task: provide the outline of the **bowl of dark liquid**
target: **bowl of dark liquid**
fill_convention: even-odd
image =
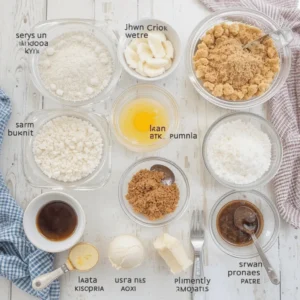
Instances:
[[[255,221],[251,223],[255,228],[255,234],[261,245],[264,252],[266,252],[273,246],[277,239],[280,226],[280,218],[276,207],[273,201],[258,191],[253,190],[251,191],[232,191],[227,193],[220,197],[218,201],[214,205],[211,210],[209,221],[209,227],[211,236],[216,245],[224,252],[234,257],[247,259],[255,257],[258,255],[257,250],[253,243],[251,236],[237,227],[235,221],[235,212],[241,206],[249,208],[255,213],[256,217]]]
[[[26,209],[23,220],[24,230],[29,240],[38,248],[45,251],[54,253],[64,251],[74,246],[80,239],[83,234],[85,227],[85,214],[79,202],[74,198],[64,193],[58,192],[50,192],[40,195],[32,200]]]

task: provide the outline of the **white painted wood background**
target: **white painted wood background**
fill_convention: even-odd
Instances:
[[[197,132],[200,136],[199,140],[183,141],[174,141],[162,150],[149,154],[135,154],[114,143],[113,148],[113,172],[109,183],[103,189],[92,192],[69,192],[80,201],[86,212],[88,222],[83,240],[94,243],[101,250],[101,262],[88,276],[97,277],[99,282],[105,289],[105,293],[84,293],[74,292],[78,274],[67,274],[61,281],[61,300],[90,299],[117,300],[138,299],[175,300],[190,299],[189,293],[176,293],[173,278],[162,261],[152,248],[152,240],[162,232],[167,231],[182,240],[186,248],[189,248],[189,224],[192,210],[197,206],[205,210],[207,219],[213,203],[228,190],[220,186],[205,170],[201,154],[201,146],[203,137],[210,124],[228,111],[212,105],[200,98],[191,85],[187,77],[183,59],[180,66],[170,78],[157,84],[162,85],[176,95],[180,106],[182,132]],[[121,31],[126,23],[142,17],[151,16],[161,19],[173,25],[179,31],[184,47],[191,32],[198,22],[210,13],[196,0],[0,0],[0,85],[13,100],[13,114],[9,124],[10,129],[14,128],[16,122],[22,122],[27,114],[36,109],[46,109],[58,106],[42,96],[33,86],[30,80],[24,52],[18,48],[15,36],[15,32],[28,32],[33,25],[40,21],[61,18],[85,18],[103,20],[114,25]],[[172,159],[183,168],[189,179],[191,187],[191,204],[188,211],[179,221],[164,228],[156,229],[143,228],[130,221],[124,214],[118,202],[117,188],[122,172],[136,160],[153,154]],[[273,286],[267,279],[264,271],[261,279],[263,283],[259,285],[241,285],[237,279],[227,279],[228,269],[237,269],[239,260],[230,257],[220,251],[214,244],[207,231],[205,262],[206,276],[212,279],[210,291],[205,298],[211,300],[221,299],[228,300],[299,300],[300,259],[299,232],[282,222],[279,239],[268,254],[276,269],[280,270],[281,286]],[[45,190],[34,189],[26,184],[21,170],[21,139],[15,137],[5,138],[0,164],[1,169],[12,192],[24,209],[30,201]],[[111,267],[106,257],[108,245],[114,236],[127,233],[136,235],[143,241],[148,253],[148,258],[143,266],[135,270],[118,272]],[[118,286],[113,283],[115,277],[147,277],[147,285],[138,287],[137,293],[121,293]],[[22,292],[5,279],[0,278],[0,300],[29,300],[34,298]],[[113,95],[112,100],[124,89],[137,82],[123,72],[121,81]],[[108,114],[111,106],[111,101],[104,105],[95,105],[92,110]],[[57,254],[56,265],[63,263],[67,253]],[[266,106],[253,109],[253,112],[266,116]],[[272,198],[272,186],[260,190]]]

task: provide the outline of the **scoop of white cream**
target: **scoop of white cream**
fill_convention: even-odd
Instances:
[[[144,247],[140,241],[136,237],[129,235],[122,235],[115,238],[110,244],[108,254],[109,259],[113,267],[117,269],[117,270],[122,269],[130,269],[135,268],[139,266],[143,263],[145,255]]]
[[[179,240],[170,235],[165,233],[154,241],[154,246],[162,258],[163,258],[173,274],[179,273],[185,270],[192,265],[192,262],[187,255],[182,245]]]

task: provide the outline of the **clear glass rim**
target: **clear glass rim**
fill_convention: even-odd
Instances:
[[[119,193],[119,202],[125,214],[133,221],[140,225],[147,227],[161,227],[181,218],[186,211],[189,205],[190,201],[190,188],[188,179],[183,170],[175,163],[167,159],[153,156],[151,157],[144,158],[137,161],[128,167],[123,173],[119,182],[118,195]],[[129,211],[126,207],[124,203],[127,200],[123,198],[123,188],[125,183],[125,179],[130,171],[142,163],[153,160],[157,160],[171,165],[181,174],[186,187],[186,196],[184,200],[184,205],[180,211],[175,210],[173,213],[173,217],[166,221],[156,224],[151,224],[151,221],[147,222],[144,222],[136,218],[134,214]]]
[[[171,123],[169,127],[168,133],[176,133],[179,128],[179,107],[175,98],[168,90],[152,84],[143,83],[139,83],[130,87],[125,90],[117,97],[113,103],[110,116],[110,121],[113,133],[116,138],[122,145],[131,150],[137,152],[149,152],[157,150],[162,148],[171,142],[171,139],[168,137],[154,144],[148,145],[138,145],[131,142],[124,137],[118,125],[118,114],[116,113],[121,103],[126,96],[130,93],[139,89],[148,88],[156,91],[162,94],[166,97],[173,108],[174,116],[173,115],[174,120],[173,124]]]
[[[209,228],[210,234],[214,242],[220,250],[229,255],[236,258],[247,259],[253,258],[259,256],[258,252],[250,255],[237,255],[232,253],[231,251],[227,250],[219,243],[213,230],[213,217],[215,213],[217,208],[222,202],[226,198],[231,195],[240,192],[245,194],[245,191],[237,191],[233,190],[221,196],[216,202],[212,208],[209,217]],[[272,248],[275,243],[277,238],[278,238],[280,226],[280,217],[277,209],[274,203],[266,196],[258,191],[254,190],[247,191],[246,193],[253,194],[259,197],[264,200],[268,204],[272,211],[274,216],[274,220],[275,226],[272,236],[266,245],[262,247],[264,252],[268,251]]]
[[[25,144],[28,142],[25,136],[22,139],[22,169],[26,182],[33,187],[38,188],[46,188],[50,189],[54,191],[59,191],[67,189],[71,190],[82,191],[94,190],[99,189],[106,185],[110,178],[112,171],[112,164],[111,157],[112,147],[111,134],[110,130],[106,131],[106,135],[104,139],[106,139],[107,145],[106,144],[107,149],[105,157],[102,158],[101,161],[94,171],[94,172],[83,178],[77,181],[73,182],[64,182],[56,180],[49,178],[46,185],[37,184],[31,180],[27,174],[27,168],[25,168]],[[30,121],[32,117],[40,113],[46,114],[48,112],[56,113],[64,115],[70,115],[81,118],[73,114],[74,112],[86,116],[82,119],[89,122],[95,127],[94,123],[90,121],[89,116],[90,114],[105,121],[108,128],[109,128],[107,120],[104,115],[99,114],[94,112],[84,111],[75,108],[71,109],[65,108],[60,109],[50,109],[44,110],[42,109],[33,111],[27,115],[24,122]],[[107,174],[103,178],[102,184],[96,184],[88,186],[87,185],[89,182],[96,178],[107,162],[108,170]],[[36,167],[43,176],[47,176],[34,161]],[[61,117],[59,116],[52,117],[46,120],[41,126],[45,125],[46,123],[55,118]],[[62,114],[65,112],[67,114]]]
[[[251,190],[259,186],[265,185],[271,181],[277,173],[281,165],[282,160],[283,156],[283,148],[281,140],[277,132],[272,124],[267,120],[260,116],[253,113],[247,112],[234,112],[225,115],[216,120],[209,128],[206,133],[203,140],[202,147],[202,155],[205,166],[208,171],[215,180],[224,186],[236,190],[242,191],[246,191]],[[259,179],[255,182],[245,185],[235,184],[225,181],[218,177],[209,165],[207,161],[207,143],[211,133],[216,126],[223,121],[229,118],[233,117],[237,117],[239,116],[247,116],[255,119],[261,122],[269,128],[273,133],[276,138],[275,142],[278,150],[278,159],[274,162],[275,166],[274,171],[270,174],[270,169],[266,172],[270,176],[265,176],[265,174]]]
[[[261,20],[271,26],[275,30],[281,29],[279,25],[266,15],[256,10],[245,8],[232,8],[215,12],[204,19],[198,24],[192,32],[188,40],[186,50],[186,56],[185,61],[189,79],[195,89],[203,98],[211,103],[223,108],[235,110],[241,110],[254,107],[263,104],[272,98],[278,91],[286,81],[288,77],[291,65],[291,52],[288,46],[282,48],[284,55],[287,59],[285,69],[288,70],[279,76],[278,72],[277,74],[268,90],[260,96],[244,101],[229,101],[214,96],[201,86],[200,82],[195,74],[193,66],[192,58],[196,46],[199,40],[194,40],[198,32],[208,21],[212,21],[221,17],[233,16],[247,13],[247,17],[251,17]],[[275,79],[278,79],[277,87],[274,87]]]
[[[31,33],[46,26],[46,31],[48,32],[61,26],[75,24],[92,27],[96,31],[101,31],[100,26],[104,26],[109,29],[113,39],[107,33],[103,32],[114,48],[115,55],[114,66],[114,71],[111,78],[109,85],[101,92],[96,95],[92,98],[87,100],[79,101],[70,101],[58,98],[52,93],[47,90],[39,79],[39,76],[37,75],[38,71],[35,64],[35,57],[41,54],[31,54],[29,57],[29,69],[30,77],[33,83],[40,93],[44,96],[62,105],[69,107],[74,107],[86,106],[98,103],[107,101],[110,97],[116,86],[120,78],[122,71],[122,67],[118,58],[117,53],[117,47],[119,39],[118,33],[112,28],[104,22],[96,21],[97,20],[69,18],[71,19],[57,19],[44,21],[40,22],[34,26],[31,30]]]

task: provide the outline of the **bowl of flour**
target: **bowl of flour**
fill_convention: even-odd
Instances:
[[[107,100],[115,88],[121,74],[121,67],[117,58],[117,50],[118,38],[116,33],[104,24],[88,20],[65,19],[51,21],[40,23],[32,29],[36,36],[46,34],[45,40],[48,42],[45,47],[39,49],[39,53],[32,54],[30,58],[30,65],[31,77],[35,85],[44,96],[57,101],[64,105],[71,106],[82,106]]]
[[[24,175],[27,180],[32,186],[41,188],[62,189],[91,190],[97,189],[103,187],[109,180],[111,173],[111,142],[109,126],[105,117],[95,113],[70,109],[63,109],[59,110],[41,110],[35,111],[28,115],[26,122],[34,124],[32,136],[27,136],[23,138],[22,159]]]
[[[279,137],[271,123],[259,116],[251,113],[243,112],[226,115],[217,120],[208,130],[204,138],[202,151],[205,164],[211,175],[219,182],[225,186],[238,190],[248,190],[267,184],[276,174],[281,164],[282,158],[282,145]]]

